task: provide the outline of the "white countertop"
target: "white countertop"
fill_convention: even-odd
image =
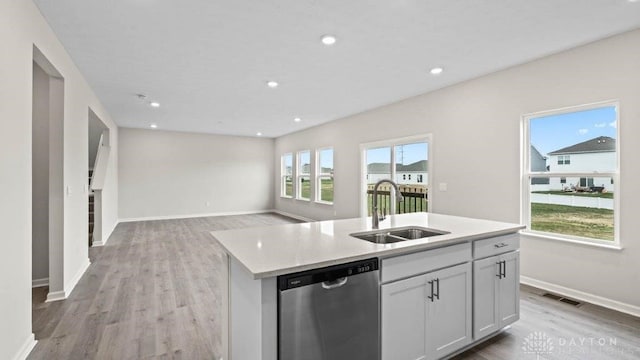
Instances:
[[[374,257],[386,257],[483,238],[516,232],[524,227],[523,225],[429,213],[413,213],[388,216],[386,220],[380,222],[380,229],[409,226],[417,226],[451,232],[449,234],[388,244],[377,244],[349,236],[353,233],[371,230],[371,218],[361,218],[281,225],[211,232],[214,238],[230,256],[236,259],[256,279],[270,277],[327,266]]]

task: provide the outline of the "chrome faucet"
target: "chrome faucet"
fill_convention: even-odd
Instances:
[[[377,182],[374,186],[373,193],[373,200],[372,229],[379,229],[379,221],[385,219],[383,212],[382,219],[379,218],[378,213],[378,187],[383,183],[389,183],[395,189],[397,202],[403,201],[403,197],[396,183],[391,180],[387,179],[382,179]]]

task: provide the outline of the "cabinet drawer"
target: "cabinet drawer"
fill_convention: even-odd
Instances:
[[[471,260],[471,243],[464,243],[462,244],[454,245],[390,258],[382,259],[381,266],[381,280],[383,283],[424,273],[434,270],[466,262]]]
[[[519,243],[520,235],[516,233],[474,241],[473,246],[473,257],[476,259],[487,257],[512,251],[519,249]]]

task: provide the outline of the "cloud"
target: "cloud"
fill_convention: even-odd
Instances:
[[[617,127],[617,122],[614,120],[613,122],[609,123],[609,126],[615,128]]]
[[[580,135],[584,135],[588,133],[589,130],[585,128],[581,129],[579,129],[578,132]]]
[[[603,122],[604,123],[598,123],[594,124],[594,127],[599,128],[603,128],[607,126],[607,124]]]

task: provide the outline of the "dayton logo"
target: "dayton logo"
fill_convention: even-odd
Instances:
[[[523,344],[522,349],[526,354],[535,354],[537,360],[539,360],[541,355],[547,354],[551,354],[554,349],[553,342],[551,338],[547,336],[545,332],[532,332],[523,340]]]

